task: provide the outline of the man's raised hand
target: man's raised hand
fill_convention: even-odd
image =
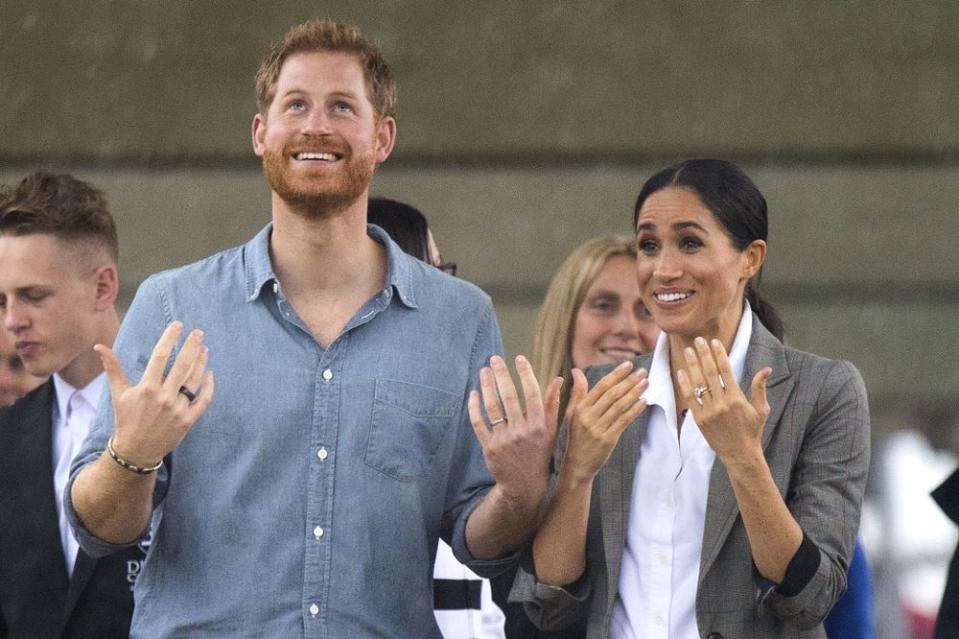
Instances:
[[[469,400],[469,411],[472,425],[481,445],[488,468],[500,491],[513,501],[541,500],[548,482],[549,462],[553,453],[557,426],[559,399],[562,378],[555,378],[547,388],[545,403],[529,361],[523,356],[516,357],[516,369],[522,385],[526,408],[524,412],[508,369],[502,358],[495,356],[490,359],[490,366],[479,371],[482,394],[472,390]],[[481,399],[490,422],[485,419],[481,408]]]
[[[109,382],[115,417],[114,449],[119,456],[133,464],[145,467],[155,465],[174,449],[209,406],[214,390],[213,372],[207,371],[208,349],[202,344],[203,334],[201,330],[193,330],[186,339],[167,376],[163,376],[166,365],[183,329],[182,323],[175,321],[168,325],[154,348],[147,366],[138,384],[132,385],[124,373],[116,356],[109,347],[99,344],[94,347],[100,357]]]

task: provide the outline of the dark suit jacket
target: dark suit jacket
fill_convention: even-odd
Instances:
[[[110,557],[94,560],[80,550],[74,568],[72,580],[68,578],[60,537],[53,481],[52,408],[57,398],[52,379],[10,407],[0,409],[0,639],[90,638],[105,639],[128,637],[133,604],[132,585],[144,557],[144,551],[136,546]]]
[[[788,348],[767,331],[755,315],[741,387],[748,394],[753,376],[766,365],[774,369],[767,381],[767,398],[771,408],[763,433],[763,449],[774,480],[796,520],[821,553],[818,570],[798,594],[786,597],[761,578],[753,567],[748,540],[729,478],[719,458],[715,461],[710,477],[695,615],[704,639],[826,639],[820,622],[845,589],[845,580],[858,525],[869,460],[869,421],[865,390],[857,370],[849,363],[829,360]],[[606,639],[619,584],[634,474],[649,414],[645,412],[626,430],[594,483],[587,534],[587,589],[575,592],[537,582],[534,574],[521,565],[510,599],[525,602],[527,612],[540,627],[561,628],[571,620],[588,614],[588,639]],[[588,369],[587,376],[591,386],[613,367]],[[650,368],[651,355],[636,359],[636,367]]]
[[[937,619],[935,634],[935,639],[949,639],[959,636],[959,548],[958,546],[948,570],[946,586]],[[959,525],[959,468],[952,475],[933,491],[932,496],[947,516]]]

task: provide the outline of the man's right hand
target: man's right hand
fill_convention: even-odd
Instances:
[[[99,344],[94,347],[100,358],[109,381],[115,417],[115,429],[113,447],[117,455],[137,466],[148,467],[156,464],[177,447],[192,426],[209,407],[214,388],[212,371],[206,371],[209,350],[202,344],[203,334],[200,330],[191,331],[165,379],[163,375],[166,365],[183,329],[182,324],[176,321],[168,325],[154,348],[147,366],[138,384],[132,385],[124,373],[116,356],[110,348]],[[197,395],[192,402],[181,388]]]

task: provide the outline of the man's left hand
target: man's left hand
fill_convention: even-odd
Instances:
[[[544,402],[537,379],[528,360],[521,355],[514,360],[524,395],[526,410],[524,412],[507,366],[501,357],[492,356],[489,367],[484,367],[480,372],[481,395],[476,391],[471,392],[468,406],[472,425],[479,441],[490,473],[503,497],[516,505],[529,506],[538,505],[545,495],[549,476],[549,463],[554,451],[562,378],[555,378],[547,389]],[[481,398],[486,415],[481,411]]]

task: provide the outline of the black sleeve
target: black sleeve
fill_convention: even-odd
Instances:
[[[784,597],[795,596],[803,590],[817,572],[821,561],[821,552],[814,542],[803,532],[802,543],[789,563],[782,581],[775,589]]]

